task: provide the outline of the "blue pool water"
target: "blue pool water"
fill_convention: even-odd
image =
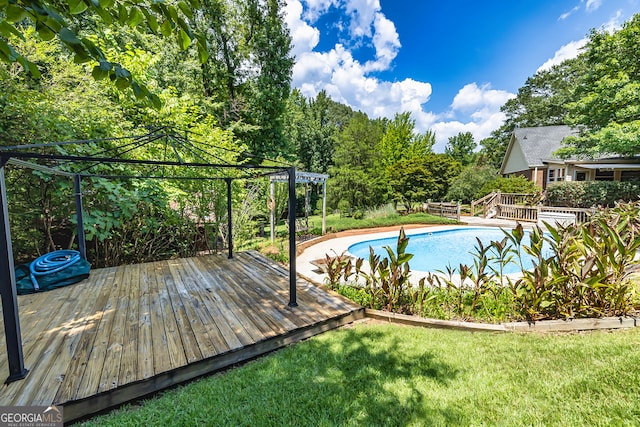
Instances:
[[[405,252],[415,254],[409,263],[412,270],[429,272],[446,271],[447,266],[455,267],[457,272],[460,264],[473,265],[474,258],[472,254],[476,252],[473,248],[478,245],[476,237],[480,239],[485,247],[492,241],[500,241],[506,236],[501,229],[491,228],[461,228],[413,235],[409,235],[409,243]],[[373,247],[376,253],[384,257],[387,253],[383,246],[389,246],[395,251],[397,244],[397,236],[389,238],[370,240],[351,245],[348,250],[351,255],[369,260],[369,246]],[[517,273],[521,271],[520,266],[510,262],[504,269],[505,274]],[[525,269],[530,269],[533,265],[529,256],[523,255]],[[523,239],[523,244],[527,245],[531,243],[526,235]]]

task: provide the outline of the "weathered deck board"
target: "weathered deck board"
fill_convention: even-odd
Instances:
[[[231,261],[220,255],[180,259],[94,270],[90,278],[78,284],[41,294],[27,295],[18,297],[26,367],[30,370],[26,378],[0,388],[0,405],[62,404],[65,408],[65,420],[69,421],[234,364],[363,317],[365,312],[359,307],[303,280],[298,280],[298,307],[288,307],[289,297],[288,272],[255,252],[240,252]],[[0,374],[8,375],[6,351],[0,351]]]

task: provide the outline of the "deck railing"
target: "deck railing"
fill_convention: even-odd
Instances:
[[[500,205],[498,204],[496,218],[505,219],[509,219],[526,222],[537,222],[541,212],[545,212],[565,214],[570,214],[575,216],[575,222],[578,223],[586,222],[591,215],[595,212],[595,209],[574,208],[543,206]]]
[[[489,194],[480,199],[471,202],[471,215],[474,216],[478,213],[478,207],[482,206],[482,217],[493,217],[501,219],[508,219],[527,222],[537,222],[540,212],[567,214],[575,215],[576,222],[581,223],[587,221],[590,216],[595,212],[595,208],[576,208],[535,205],[537,198],[536,194],[524,193],[502,193],[498,191]]]
[[[426,202],[424,208],[429,214],[441,216],[454,219],[460,222],[461,211],[461,207],[460,203]]]

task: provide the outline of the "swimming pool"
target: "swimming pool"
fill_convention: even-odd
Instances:
[[[501,229],[493,228],[466,228],[461,228],[410,235],[406,252],[415,255],[409,263],[412,270],[428,272],[445,271],[447,266],[455,267],[457,272],[460,264],[473,265],[474,258],[472,254],[477,244],[476,237],[480,239],[485,247],[492,241],[500,241],[506,236]],[[395,250],[398,236],[364,241],[352,245],[347,249],[351,255],[369,260],[369,246],[374,248],[375,253],[384,258],[387,254],[383,246],[389,246]],[[520,267],[513,262],[504,267],[504,274],[509,274],[521,272]],[[525,254],[523,258],[525,268],[529,269],[533,266],[531,258]],[[526,235],[523,240],[524,244],[529,245],[529,239]]]

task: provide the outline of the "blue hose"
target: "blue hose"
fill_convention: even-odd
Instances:
[[[39,290],[39,286],[36,277],[56,273],[68,267],[77,262],[81,259],[79,252],[74,250],[60,250],[51,252],[39,257],[30,264],[30,277],[36,291]]]

